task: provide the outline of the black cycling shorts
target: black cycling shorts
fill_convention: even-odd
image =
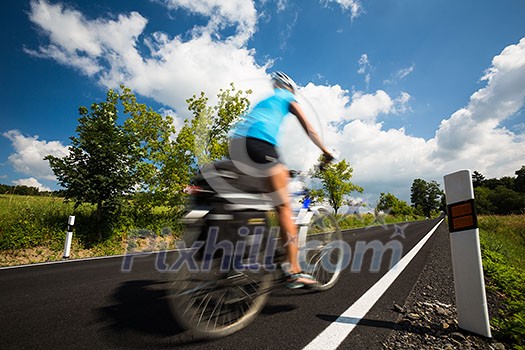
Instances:
[[[248,155],[252,161],[258,164],[280,163],[278,152],[273,144],[256,138],[246,137],[248,138],[238,138],[232,139],[230,147],[245,147]]]

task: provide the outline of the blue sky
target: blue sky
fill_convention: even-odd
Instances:
[[[0,66],[1,95],[0,126],[0,182],[8,184],[27,184],[56,190],[56,180],[43,158],[46,154],[63,155],[77,124],[78,107],[103,100],[108,88],[117,88],[121,82],[136,91],[141,101],[164,113],[173,115],[178,123],[187,116],[185,99],[202,90],[212,97],[233,80],[239,88],[254,88],[253,100],[260,98],[268,91],[267,76],[273,70],[284,70],[296,80],[303,105],[329,146],[338,149],[354,168],[354,181],[366,190],[357,198],[373,205],[380,192],[390,192],[408,202],[411,182],[416,178],[441,181],[444,174],[466,168],[479,171],[487,177],[512,176],[525,162],[525,4],[522,0],[493,1],[409,0],[390,1],[366,0],[267,0],[263,1],[237,0],[74,1],[38,0],[31,1],[7,0],[2,3],[0,37],[4,45]],[[308,169],[319,154],[303,134],[296,132],[297,123],[289,119],[282,132],[282,154],[290,167]]]

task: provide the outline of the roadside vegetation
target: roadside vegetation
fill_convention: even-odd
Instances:
[[[525,186],[525,166],[515,172],[516,177],[503,177],[499,179],[487,179],[480,173],[475,170],[472,176],[476,201],[476,207],[479,217],[480,238],[484,270],[487,281],[487,287],[497,295],[503,304],[498,316],[492,320],[492,324],[495,328],[494,337],[499,340],[508,344],[514,349],[525,350]]]
[[[497,339],[508,344],[514,349],[525,350],[525,215],[496,216],[479,216],[480,237],[482,252],[483,265],[488,288],[498,295],[502,302],[502,307],[498,316],[490,322],[495,328],[493,336]]]
[[[114,217],[114,221],[110,235],[103,239],[98,239],[98,235],[92,235],[97,223],[93,220],[95,213],[95,207],[91,204],[83,204],[75,207],[74,203],[65,201],[63,197],[47,196],[31,196],[4,194],[0,196],[0,266],[6,266],[59,260],[63,258],[64,241],[69,216],[75,216],[74,232],[71,253],[71,258],[80,258],[123,254],[130,249],[129,243],[144,238],[155,236],[162,238],[172,244],[181,233],[182,228],[177,217],[172,215],[171,211],[164,207],[156,207],[145,212],[136,210],[135,206],[131,205],[123,206],[118,215]]]

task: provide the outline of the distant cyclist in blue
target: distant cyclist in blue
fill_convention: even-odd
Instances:
[[[274,89],[274,94],[256,104],[252,110],[248,112],[244,119],[235,126],[230,144],[230,156],[234,162],[249,163],[264,172],[265,176],[269,177],[270,184],[273,191],[273,199],[279,215],[280,230],[282,239],[286,242],[289,263],[291,264],[289,287],[298,288],[316,283],[315,279],[302,271],[298,261],[297,228],[292,219],[292,208],[287,186],[289,182],[289,170],[279,159],[277,148],[279,131],[285,117],[291,113],[296,116],[302,127],[312,141],[323,153],[325,162],[331,161],[333,157],[323,144],[319,136],[306,117],[295,96],[295,84],[291,78],[282,72],[276,72],[271,75]]]

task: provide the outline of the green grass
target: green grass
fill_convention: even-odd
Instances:
[[[0,195],[0,250],[6,254],[18,250],[40,247],[48,248],[55,252],[62,252],[68,220],[68,216],[72,215],[76,216],[73,239],[73,245],[76,250],[89,249],[94,255],[103,255],[122,254],[128,239],[138,231],[147,232],[150,236],[171,234],[175,236],[180,233],[180,226],[177,222],[176,215],[166,208],[161,207],[150,210],[138,210],[131,205],[125,206],[121,214],[112,220],[111,230],[107,236],[100,239],[94,226],[94,206],[86,204],[74,209],[74,204],[65,202],[62,198],[50,197],[8,195]]]
[[[355,215],[337,215],[338,222],[340,229],[346,229],[361,228],[365,227],[386,225],[399,223],[409,221],[424,220],[424,217],[410,216],[397,217],[392,215],[388,214],[381,215],[377,217],[371,213]]]
[[[479,216],[480,237],[484,271],[489,282],[487,287],[491,289],[503,297],[503,306],[498,317],[491,321],[496,328],[494,334],[495,338],[509,344],[515,349],[524,350],[525,346],[525,215],[513,215],[509,216]]]
[[[0,195],[0,249],[16,249],[33,247],[40,245],[53,245],[58,243],[66,228],[69,215],[76,215],[72,205],[64,203],[63,198],[49,197],[6,195]],[[76,213],[82,213],[78,209]]]
[[[512,215],[508,216],[481,216],[479,219],[479,225],[482,232],[482,237],[485,248],[504,256],[511,265],[521,270],[525,270],[525,215]]]

